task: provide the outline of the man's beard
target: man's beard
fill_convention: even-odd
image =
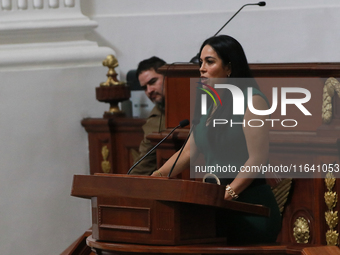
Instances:
[[[157,107],[161,110],[164,110],[165,108],[165,102],[164,95],[160,101],[156,101],[154,102]]]

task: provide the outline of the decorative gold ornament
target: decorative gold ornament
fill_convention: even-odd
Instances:
[[[117,74],[114,68],[118,66],[118,62],[114,55],[108,55],[106,59],[103,61],[103,65],[108,67],[109,69],[107,76],[108,77],[106,82],[100,83],[100,86],[96,88],[96,99],[101,102],[110,103],[110,110],[104,113],[104,118],[121,117],[125,116],[125,114],[119,107],[119,103],[129,99],[131,95],[129,86],[127,86],[126,82],[122,82],[117,80]]]
[[[102,171],[105,173],[110,173],[111,169],[110,163],[107,159],[109,154],[109,151],[106,145],[102,147],[102,151],[103,161],[101,163]]]
[[[323,90],[323,96],[322,113],[322,117],[323,123],[328,124],[331,122],[332,118],[332,98],[336,92],[340,98],[340,83],[335,78],[331,77],[326,80]]]
[[[338,235],[337,231],[333,230],[328,230],[326,233],[326,237],[327,245],[337,246],[336,245],[338,244],[338,240],[339,234]]]
[[[332,192],[333,187],[334,189],[336,179],[332,173],[328,172],[325,179],[325,183],[328,190],[329,191],[325,192],[324,199],[325,197],[325,202],[328,208],[328,210],[325,214],[325,218],[326,222],[330,229],[326,232],[326,239],[327,245],[337,245],[338,243],[338,236],[339,236],[338,232],[334,229],[338,224],[338,211],[333,211],[333,209],[336,205],[337,204],[338,196],[336,192]]]
[[[300,217],[298,218],[297,218],[294,224],[293,234],[295,239],[297,243],[308,243],[310,236],[309,232],[310,234],[309,226],[307,221],[304,217]]]
[[[325,213],[325,217],[327,225],[331,228],[329,229],[334,229],[338,223],[338,213],[337,211],[333,212],[334,211],[329,211]]]
[[[107,75],[108,78],[106,82],[100,84],[100,86],[109,86],[120,85],[124,85],[125,83],[117,80],[117,74],[115,70],[115,68],[119,66],[118,61],[114,55],[108,55],[106,59],[102,62],[103,66],[105,66],[109,68]]]
[[[278,205],[280,210],[281,215],[282,214],[286,202],[288,198],[289,192],[291,188],[292,184],[292,179],[290,178],[286,178],[288,179],[283,179],[276,187],[272,188],[272,190]]]
[[[330,172],[329,171],[326,175],[325,181],[327,189],[330,191],[332,190],[335,184],[336,178],[335,180],[334,175]]]
[[[337,199],[338,197],[336,192],[327,191],[329,192],[325,192],[324,199],[325,197],[325,202],[329,210],[332,210],[335,206],[337,202]]]

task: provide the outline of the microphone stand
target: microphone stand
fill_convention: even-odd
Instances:
[[[249,3],[242,6],[228,21],[213,35],[215,36],[231,21],[244,7],[250,5],[254,5],[265,6],[265,2],[261,2],[257,3]]]
[[[185,141],[181,148],[181,149],[173,165],[172,166],[172,167],[168,175],[168,178],[170,178],[173,171],[182,152],[192,132],[195,126],[195,124],[193,124]]]
[[[260,1],[262,2],[256,3],[249,3],[242,6],[228,21],[213,35],[215,36],[232,20],[245,6],[252,5],[256,5],[261,6],[261,7],[266,5],[266,2]],[[199,62],[199,52],[197,55],[193,57],[190,61],[190,63],[198,64]]]
[[[189,124],[189,121],[187,120],[182,120],[178,126],[177,126],[165,137],[156,145],[149,151],[140,159],[128,170],[127,175],[129,175],[131,171],[132,171],[135,166],[136,166],[146,157],[153,151],[165,140],[178,128],[181,127],[183,127]]]

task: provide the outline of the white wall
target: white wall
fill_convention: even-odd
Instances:
[[[1,254],[13,255],[22,254],[43,255],[60,253],[91,225],[89,201],[70,196],[73,175],[89,173],[87,135],[79,122],[85,117],[101,117],[108,106],[95,100],[95,87],[105,80],[107,69],[100,66],[107,53],[115,52],[120,64],[119,70],[122,80],[130,69],[134,69],[139,61],[154,55],[164,58],[167,62],[188,61],[196,54],[203,40],[214,34],[246,0],[99,0],[81,0],[82,12],[98,24],[98,28],[91,30],[94,25],[79,14],[73,16],[69,13],[65,16],[52,11],[41,20],[48,28],[43,34],[36,30],[29,36],[7,37],[8,28],[18,24],[6,20],[11,11],[1,11],[0,16],[0,158],[1,165],[0,178],[0,223],[1,233],[0,240]],[[270,0],[265,7],[247,6],[222,32],[232,35],[241,42],[245,49],[249,62],[340,62],[340,52],[337,47],[339,42],[340,4],[337,0],[291,0],[281,1]],[[58,19],[66,19],[63,30],[56,30],[64,36],[58,37],[49,30],[54,28]],[[89,33],[85,37],[92,42],[85,40],[76,26],[85,21]],[[15,35],[23,31],[21,26],[33,24],[24,20],[17,28]],[[19,54],[25,48],[25,64],[20,62]],[[68,27],[70,14],[74,22],[74,27]],[[36,20],[38,10],[31,10]],[[56,54],[57,49],[70,54]],[[32,55],[36,61],[30,61]]]
[[[91,38],[97,40],[99,44],[111,47],[116,51],[120,64],[122,77],[131,69],[135,68],[139,61],[152,55],[156,55],[163,58],[169,63],[180,61],[189,61],[198,51],[201,44],[207,37],[211,36],[244,4],[258,1],[236,0],[173,0],[169,1],[151,0],[103,0],[99,1],[83,0],[82,11],[100,24]],[[228,25],[221,33],[228,34],[240,41],[244,48],[250,63],[296,62],[340,62],[340,52],[338,48],[340,21],[340,2],[336,0],[296,0],[268,0],[266,7],[252,6],[246,6]]]
[[[70,196],[73,174],[89,174],[87,135],[80,123],[83,118],[91,116],[99,116],[108,108],[95,100],[95,88],[100,80],[105,81],[105,72],[102,67],[84,67],[82,68],[68,68],[22,71],[0,72],[0,104],[1,108],[0,119],[0,160],[1,164],[0,181],[0,213],[1,217],[0,224],[1,233],[0,240],[1,254],[15,255],[20,254],[59,254],[91,226],[90,201]]]
[[[28,5],[17,6],[17,1],[13,0],[7,11],[2,4],[7,1],[0,2],[0,151],[0,230],[0,253],[9,255],[28,254],[36,255],[59,254],[91,226],[91,216],[90,201],[70,196],[73,174],[89,174],[89,168],[87,134],[79,122],[86,117],[100,117],[109,106],[95,100],[95,88],[106,79],[107,68],[102,66],[101,61],[109,54],[115,54],[112,49],[105,47],[98,47],[98,43],[85,40],[84,35],[93,31],[98,24],[81,14],[79,0],[67,1],[75,5],[65,6],[63,1],[53,1],[59,3],[57,7],[50,7],[45,0],[42,8],[33,8],[33,0],[19,2]]]

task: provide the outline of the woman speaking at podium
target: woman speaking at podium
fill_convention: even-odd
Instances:
[[[247,107],[248,97],[252,96],[253,107],[258,110],[268,110],[268,103],[266,97],[262,94],[252,76],[243,48],[238,41],[228,35],[219,35],[207,39],[202,45],[199,52],[200,60],[200,70],[202,89],[212,88],[215,78],[227,78],[230,83],[241,89],[244,95],[245,107],[244,115],[233,115],[233,100],[232,95],[228,89],[224,89],[220,94],[223,105],[216,105],[212,101],[207,103],[207,114],[200,117],[199,122],[195,128],[194,135],[190,137],[181,154],[171,175],[175,176],[190,166],[190,155],[193,160],[200,152],[204,155],[206,166],[224,166],[231,165],[237,168],[266,165],[268,161],[269,147],[269,122],[265,121],[268,117],[253,114]],[[226,236],[229,244],[246,244],[275,242],[281,227],[281,218],[278,206],[270,187],[263,178],[257,178],[256,173],[239,172],[236,176],[224,176],[220,179],[221,185],[226,185],[225,200],[237,199],[237,201],[264,205],[271,209],[270,217],[255,216],[238,212],[224,212],[217,216],[218,228],[219,235]],[[262,120],[264,124],[260,127],[254,127],[247,125],[213,125],[213,119],[226,119],[236,123],[246,123],[252,119]],[[151,176],[167,176],[175,161],[179,152],[177,152],[158,170],[154,172]],[[253,95],[248,95],[247,90],[248,86],[252,87]],[[196,111],[202,109],[196,105]]]

